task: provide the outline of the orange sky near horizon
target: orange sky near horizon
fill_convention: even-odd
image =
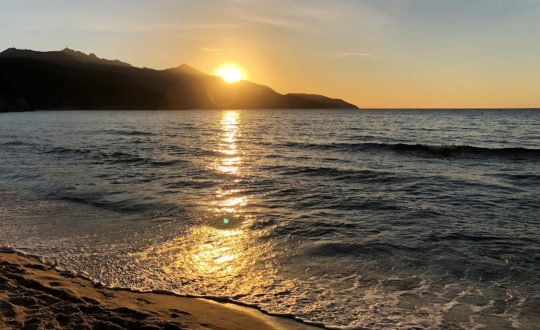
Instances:
[[[529,0],[458,0],[452,1],[432,0],[343,0],[339,1],[229,0],[220,1],[198,0],[173,1],[123,0],[114,2],[53,0],[49,1],[23,0],[0,4],[0,49],[12,47],[39,50],[58,50],[68,47],[107,58],[123,60],[136,66],[164,69],[184,63],[211,74],[226,63],[235,63],[243,69],[250,81],[268,86],[281,93],[298,92],[315,93],[346,100],[361,107],[374,108],[395,108],[540,107],[540,2]]]

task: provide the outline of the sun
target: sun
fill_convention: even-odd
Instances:
[[[217,70],[217,75],[221,77],[225,82],[230,83],[234,83],[244,79],[244,75],[243,70],[238,67],[238,66],[230,64],[228,64],[221,67],[221,68]]]

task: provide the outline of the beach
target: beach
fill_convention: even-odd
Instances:
[[[121,289],[110,289],[70,274],[56,271],[52,266],[44,264],[30,257],[4,251],[0,255],[0,329],[193,329],[318,329],[289,319],[270,316],[257,310],[228,303],[222,303],[205,299],[181,297],[169,294],[135,292]]]

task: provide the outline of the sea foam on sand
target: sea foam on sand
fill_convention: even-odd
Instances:
[[[0,329],[129,329],[133,328],[150,329],[306,329],[317,329],[288,319],[267,315],[257,310],[228,303],[222,303],[200,298],[190,298],[164,294],[135,292],[118,289],[110,289],[81,278],[57,271],[51,266],[43,264],[32,258],[15,253],[0,252]]]

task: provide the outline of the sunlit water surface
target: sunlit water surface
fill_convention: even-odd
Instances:
[[[273,313],[291,314],[305,320],[338,327],[403,328],[535,328],[540,321],[540,111],[265,111],[48,112],[0,114],[0,244],[47,257],[61,266],[84,274],[111,286],[169,290],[179,293],[228,298],[257,306]]]

